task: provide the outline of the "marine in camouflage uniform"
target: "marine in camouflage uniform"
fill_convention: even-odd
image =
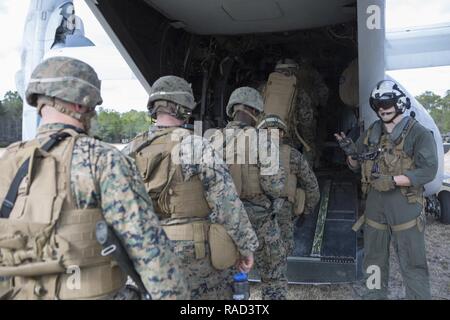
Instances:
[[[61,152],[70,159],[68,183],[62,185],[71,195],[64,198],[63,210],[56,226],[56,234],[61,236],[67,232],[67,224],[72,220],[72,228],[86,227],[87,234],[77,233],[65,239],[71,240],[67,257],[83,261],[84,250],[78,249],[88,240],[92,250],[90,259],[99,259],[101,247],[97,244],[93,235],[97,219],[104,219],[112,228],[123,244],[152,299],[189,299],[187,284],[177,258],[170,246],[169,241],[162,229],[133,160],[127,157],[111,146],[87,135],[83,130],[88,127],[88,121],[95,112],[95,106],[102,103],[100,92],[100,82],[93,68],[81,61],[64,57],[56,57],[43,61],[33,72],[26,94],[27,102],[33,106],[37,106],[44,123],[39,129],[35,140],[14,144],[9,147],[1,159],[0,163],[7,164],[27,146],[37,142],[42,146],[52,135],[64,132],[70,133],[70,137],[49,151],[57,157]],[[125,286],[126,276],[108,259],[99,274],[91,271],[97,267],[81,266],[81,291],[65,289],[64,280],[67,276],[64,271],[61,275],[33,275],[33,278],[18,276],[14,277],[15,288],[20,290],[15,297],[19,299],[75,299],[116,299],[131,296]],[[55,113],[55,108],[60,119],[63,114],[70,116],[67,120],[55,123],[46,123],[48,112]],[[2,203],[7,189],[0,187],[0,199]],[[61,281],[59,289],[53,289],[55,277]],[[17,208],[14,208],[9,220],[14,222]],[[2,248],[3,259],[10,250]],[[60,238],[53,236],[63,251]],[[66,141],[73,143],[73,148],[70,154],[70,147]],[[24,261],[15,267],[19,270]],[[41,201],[47,197],[44,191]],[[47,193],[52,189],[49,184]],[[72,211],[63,211],[71,207]],[[3,266],[6,260],[0,260]],[[45,245],[51,248],[52,243]]]
[[[381,287],[369,287],[363,296],[367,299],[388,299],[389,260],[391,239],[399,261],[400,269],[406,289],[406,299],[431,299],[424,233],[425,226],[423,186],[435,178],[438,166],[436,147],[432,132],[424,127],[413,118],[402,114],[410,107],[410,100],[394,81],[386,80],[379,82],[373,90],[369,101],[372,108],[380,118],[373,123],[355,143],[343,133],[335,135],[341,147],[348,156],[347,160],[351,170],[361,170],[363,192],[367,195],[365,213],[352,229],[356,231],[364,224],[364,249],[365,253],[363,267],[369,277],[371,271],[367,268],[375,266],[380,269]]]
[[[279,129],[281,138],[280,148],[281,158],[289,157],[289,164],[283,167],[289,167],[288,178],[294,181],[287,184],[283,197],[278,199],[282,204],[280,209],[277,213],[277,219],[286,248],[286,252],[288,256],[292,254],[295,246],[294,237],[294,220],[301,214],[309,214],[313,212],[320,199],[320,193],[317,178],[304,157],[298,150],[291,146],[290,138],[287,135],[287,127],[280,117],[273,115],[266,115],[262,120],[258,126],[259,129]],[[304,207],[302,212],[294,212],[295,200],[299,201],[291,196],[287,188],[293,188],[295,192],[298,186],[304,191],[305,195]],[[289,155],[282,155],[286,153]]]
[[[275,68],[275,71],[287,74],[295,74],[297,78],[298,87],[296,99],[294,106],[294,115],[291,119],[296,123],[287,125],[295,126],[299,134],[305,141],[309,148],[303,148],[303,153],[311,167],[315,166],[320,157],[320,144],[318,141],[318,134],[317,130],[318,126],[319,109],[325,107],[328,99],[329,91],[318,71],[309,64],[302,60],[299,65],[293,59],[285,59],[278,62]],[[296,141],[297,137],[291,137]]]
[[[180,259],[187,278],[192,299],[232,299],[232,289],[233,273],[238,271],[231,265],[222,270],[217,269],[211,258],[212,249],[206,236],[201,235],[201,231],[195,230],[194,223],[208,226],[215,224],[222,225],[239,252],[241,259],[251,257],[258,247],[258,240],[242,203],[238,196],[228,169],[207,140],[195,135],[182,124],[187,120],[195,105],[191,87],[185,80],[174,76],[167,76],[159,79],[154,83],[148,106],[152,115],[156,114],[157,123],[146,132],[135,138],[123,151],[134,157],[143,176],[148,191],[157,205],[157,211],[166,230],[172,230],[168,234],[175,252]],[[157,163],[159,149],[158,145],[163,145],[163,150],[171,152],[170,168],[179,168],[177,180],[163,181],[164,189],[168,190],[168,194],[156,190],[154,177],[164,171],[164,165],[155,166],[152,172],[147,163]],[[163,125],[161,119],[164,115],[179,124]],[[180,143],[171,147],[170,142],[162,142],[165,137]],[[180,163],[174,162],[177,157]],[[224,255],[228,252],[218,252]]]
[[[228,164],[232,173],[234,182],[239,185],[238,190],[246,211],[258,237],[259,246],[255,256],[255,262],[261,278],[262,299],[270,300],[286,299],[287,294],[286,261],[286,252],[279,225],[275,213],[278,209],[274,207],[273,200],[279,197],[286,180],[286,175],[283,167],[279,166],[279,158],[276,163],[277,171],[270,167],[275,164],[263,163],[259,157],[257,163],[252,165],[248,160],[243,165],[237,164]],[[255,127],[259,115],[263,110],[263,104],[261,95],[255,89],[247,87],[237,88],[231,95],[226,110],[228,116],[234,119],[225,127],[225,146],[230,145],[235,140],[231,139],[227,142],[227,131],[237,135],[243,130],[247,132],[253,130],[257,131]],[[267,147],[279,155],[277,141],[270,139]],[[250,148],[246,144],[245,154]],[[212,142],[215,146],[220,147],[216,144],[217,140]],[[264,174],[264,170],[269,170]],[[248,176],[245,172],[249,172]]]

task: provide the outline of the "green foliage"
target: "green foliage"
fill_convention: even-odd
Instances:
[[[434,94],[433,92],[427,91],[416,98],[424,107],[428,111],[435,122],[442,135],[450,132],[450,91],[449,89],[444,97]]]
[[[0,115],[6,117],[10,119],[16,119],[20,120],[22,116],[22,112],[23,102],[19,95],[17,91],[8,91],[4,96],[4,97],[0,102]]]
[[[92,133],[107,142],[114,143],[120,143],[131,140],[138,134],[147,130],[153,121],[148,117],[146,112],[133,110],[123,113],[103,108],[99,108],[97,114],[97,118],[93,127]]]
[[[0,147],[6,146],[15,141],[21,140],[22,122],[22,110],[23,104],[22,100],[19,95],[17,91],[8,91],[0,101]]]

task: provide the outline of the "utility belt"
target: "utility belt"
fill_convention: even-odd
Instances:
[[[197,221],[184,224],[168,225],[162,226],[168,238],[173,241],[194,241],[195,259],[202,259],[206,257],[206,242],[208,241],[210,248],[210,257],[213,267],[219,270],[224,270],[234,265],[239,256],[236,246],[224,227],[219,224],[212,224],[207,221]]]
[[[364,223],[378,230],[385,231],[398,232],[410,229],[416,226],[420,232],[423,232],[425,227],[426,218],[423,210],[420,215],[416,218],[407,222],[401,224],[395,225],[383,224],[370,219],[365,216],[365,214],[360,217],[357,221],[352,227],[352,230],[356,232],[361,228]]]
[[[122,289],[125,285],[126,277],[118,266],[113,262],[109,264],[82,268],[78,270],[74,270],[68,269],[67,272],[55,275],[46,275],[38,277],[14,277],[9,280],[9,288],[0,292],[0,300],[32,300],[36,299],[51,300],[80,300],[103,299],[116,293]],[[100,284],[99,279],[103,279]]]

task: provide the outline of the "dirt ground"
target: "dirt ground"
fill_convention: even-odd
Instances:
[[[429,217],[426,232],[426,245],[432,295],[432,298],[438,300],[450,300],[450,225],[444,225]],[[364,285],[362,281],[353,284],[313,285],[289,285],[288,299],[293,300],[360,300]],[[390,290],[389,299],[404,299],[404,291],[397,258],[392,247],[391,249],[389,292]],[[259,284],[251,283],[251,299],[260,299],[260,295]]]
[[[444,225],[428,216],[427,227],[425,232],[428,264],[429,268],[432,298],[438,300],[450,300],[450,225]],[[352,284],[316,285],[289,285],[288,299],[293,300],[343,300],[360,299],[364,288],[364,282],[359,282]],[[397,258],[391,246],[389,293],[389,299],[404,299],[404,288]],[[251,283],[251,299],[260,299],[260,285],[256,283]],[[450,150],[445,156],[445,172],[450,172]]]

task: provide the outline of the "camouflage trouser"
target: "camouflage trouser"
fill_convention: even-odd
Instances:
[[[298,125],[297,125],[299,133],[311,149],[308,152],[304,147],[303,153],[309,164],[311,168],[313,168],[316,155],[316,136],[317,120],[314,116],[314,110],[311,104],[305,103],[298,105],[297,110],[297,117]]]
[[[111,294],[103,298],[99,299],[100,300],[141,300],[141,297],[138,289],[134,285],[128,284],[127,285],[114,294]]]
[[[170,241],[174,251],[178,257],[181,264],[181,267],[186,277],[191,294],[191,299],[196,300],[232,300],[232,295],[233,275],[236,271],[233,267],[222,271],[214,268],[211,263],[209,245],[205,242],[206,256],[203,258],[197,259],[195,255],[194,241],[186,241]]]
[[[282,300],[287,298],[287,280],[286,276],[287,268],[287,260],[285,247],[277,220],[266,209],[255,206],[245,206],[248,216],[257,235],[260,244],[255,254],[255,264],[261,277],[262,299],[267,300]]]
[[[420,230],[417,226],[401,231],[381,230],[373,227],[366,224],[364,230],[364,249],[365,253],[364,262],[364,271],[371,266],[376,266],[380,267],[381,289],[368,289],[365,295],[365,299],[387,299],[388,290],[390,243],[392,238],[396,254],[398,257],[402,276],[406,289],[406,299],[431,299],[429,280],[429,275],[426,257],[424,234],[424,230]],[[366,204],[365,217],[381,224],[396,225],[402,224],[417,218],[420,214],[422,210],[422,205],[415,203],[408,203],[406,198],[402,194],[398,188],[394,190],[386,192],[380,192],[373,190],[369,192]]]
[[[285,245],[286,253],[287,256],[291,256],[294,249],[295,242],[294,241],[294,224],[293,205],[290,201],[285,200],[281,209],[277,213],[277,219],[280,229],[282,238]]]

